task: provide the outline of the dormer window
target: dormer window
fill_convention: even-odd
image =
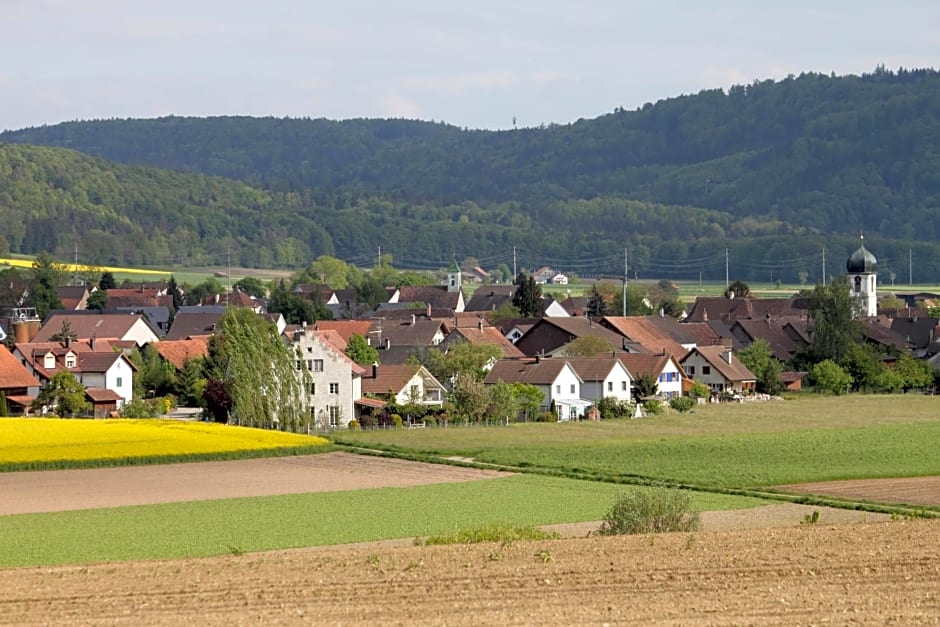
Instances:
[[[43,359],[43,369],[51,370],[55,368],[55,356],[51,353],[47,353]]]
[[[65,355],[65,367],[71,369],[76,367],[76,361],[77,361],[75,353],[69,353]]]

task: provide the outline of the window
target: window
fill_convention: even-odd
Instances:
[[[693,365],[690,365],[686,366],[686,371],[689,376],[692,377],[695,375],[695,366]]]
[[[299,372],[301,370],[303,366],[303,362],[301,360],[297,360],[296,363],[296,368]]]
[[[339,383],[337,382],[331,382],[329,385],[329,393],[332,394],[339,394]]]
[[[702,367],[702,374],[705,375],[710,375],[711,370],[710,366],[705,365],[703,366]]]
[[[313,370],[313,360],[307,360],[306,362],[308,372]]]
[[[613,390],[613,383],[612,381],[608,381],[607,384],[607,390],[608,392],[612,392]]]
[[[338,426],[339,419],[340,415],[340,407],[335,405],[329,407],[329,421],[330,427],[334,427]]]
[[[312,349],[314,347],[310,346],[307,346],[307,351],[308,353],[312,353],[313,352]]]
[[[74,368],[76,365],[76,356],[73,354],[67,354],[65,357],[65,366],[68,368]]]
[[[628,387],[628,385],[627,381],[622,381],[621,384],[621,390],[623,391],[627,391]]]
[[[570,387],[570,392],[571,394],[575,394],[575,388],[576,388],[575,384],[571,384]]]
[[[555,388],[556,394],[560,394],[561,392],[561,388],[560,384],[556,384]]]
[[[323,372],[324,368],[324,361],[321,359],[316,359],[313,361],[314,365],[313,371],[316,372]]]
[[[122,388],[123,386],[123,381],[122,377],[117,377],[116,380],[116,387],[118,388]]]
[[[312,395],[316,395],[316,384],[315,382],[310,384],[310,394]]]
[[[418,399],[420,398],[419,394],[420,394],[418,385],[411,385],[409,391],[409,395],[411,399]]]

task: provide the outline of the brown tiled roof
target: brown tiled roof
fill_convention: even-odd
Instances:
[[[0,390],[4,389],[38,387],[40,383],[29,371],[10,351],[6,346],[0,345]]]
[[[527,359],[522,360],[514,359],[507,359],[499,360],[487,375],[485,384],[494,384],[500,381],[508,383],[523,383],[537,385],[550,385],[555,381],[568,362],[563,359],[548,359],[535,360]]]
[[[112,390],[99,388],[86,388],[85,391],[86,396],[96,403],[121,401],[124,398]]]
[[[378,367],[368,368],[362,378],[362,393],[381,395],[390,391],[395,394],[399,393],[413,376],[418,372],[420,366],[411,364],[384,364]]]
[[[633,377],[639,377],[645,374],[651,374],[657,377],[663,371],[671,357],[671,355],[635,353],[618,353],[618,358],[626,367]]]
[[[595,356],[597,357],[571,358],[567,358],[568,362],[583,381],[597,381],[602,380],[610,374],[618,362],[622,364],[624,363],[617,358],[608,356],[604,357]]]
[[[431,306],[433,308],[448,309],[457,310],[460,294],[459,292],[449,292],[446,286],[401,286],[399,289],[399,303],[406,303],[421,302]]]
[[[434,337],[440,330],[443,334],[441,321],[419,318],[415,318],[413,323],[410,317],[403,322],[395,320],[385,320],[375,321],[372,325],[372,333],[369,337],[373,337],[372,346],[384,346],[387,342],[392,346],[430,346]]]
[[[76,309],[81,305],[83,300],[87,298],[88,294],[87,288],[83,286],[61,286],[56,289],[57,294],[62,304],[64,309]]]
[[[142,320],[149,326],[143,314],[129,313],[85,313],[52,313],[45,321],[42,327],[33,339],[34,342],[48,342],[61,330],[63,323],[67,321],[73,334],[80,340],[86,340],[95,337],[99,339],[123,339],[135,324]]]
[[[166,337],[167,340],[175,340],[204,335],[210,335],[221,331],[221,322],[224,312],[188,312],[180,311],[176,315]]]
[[[491,345],[496,346],[501,350],[503,358],[521,358],[525,356],[522,352],[495,327],[485,326],[482,329],[475,327],[460,328],[453,330],[448,337],[448,341],[463,340],[475,345]]]
[[[182,369],[187,361],[198,358],[205,358],[208,354],[208,336],[200,336],[196,338],[180,340],[165,340],[154,343],[153,346],[161,357],[173,365],[176,369]]]
[[[84,372],[102,373],[107,371],[118,359],[122,357],[121,353],[88,352],[78,353],[77,367],[72,370]]]
[[[40,375],[45,378],[50,378],[60,369],[65,368],[64,359],[70,351],[76,355],[76,366],[70,370],[76,372],[105,372],[123,353],[115,350],[114,343],[101,340],[95,340],[93,349],[90,342],[82,341],[72,341],[68,347],[62,342],[37,342],[17,344],[16,348]],[[48,370],[43,367],[43,357],[51,351],[56,357],[56,365],[53,371]],[[136,370],[135,366],[128,360],[132,368]]]
[[[160,290],[149,288],[140,288],[136,289],[122,288],[112,288],[107,291],[107,304],[108,308],[128,307],[141,307],[172,306],[172,296],[168,295],[161,295]]]
[[[465,307],[465,311],[472,312],[495,310],[511,299],[516,286],[514,285],[493,285],[489,286],[482,286],[475,290]]]
[[[367,339],[371,324],[370,320],[322,320],[314,323],[314,328],[320,330],[329,330],[337,333],[348,343],[349,339],[355,334]]]
[[[635,342],[651,352],[666,352],[680,357],[686,353],[686,349],[678,342],[660,329],[655,323],[645,316],[609,316],[602,319],[601,323],[612,329],[624,337]]]
[[[547,352],[555,351],[575,339],[582,337],[596,337],[606,341],[615,347],[621,348],[623,336],[600,324],[591,321],[586,318],[558,317],[540,318],[516,343],[517,347],[525,353],[533,355],[543,350]],[[553,337],[553,341],[547,344],[546,340],[550,333]],[[561,334],[551,331],[550,327],[560,330]],[[557,341],[562,335],[566,336],[563,341]]]
[[[728,381],[756,381],[756,376],[738,359],[732,354],[730,364],[727,359],[730,349],[722,346],[704,346],[692,349],[686,357],[682,360],[683,362],[687,359],[694,353],[698,353]]]
[[[745,332],[752,340],[761,339],[767,341],[775,358],[785,362],[790,360],[797,351],[799,347],[792,337],[784,331],[784,323],[776,319],[743,319],[735,322],[732,326],[732,332],[736,326]]]
[[[750,297],[736,298],[731,299],[722,297],[698,297],[685,320],[689,322],[704,322],[710,320],[727,320],[732,321],[744,318],[759,318],[806,313],[808,306],[806,299],[800,298],[786,298],[766,299]]]

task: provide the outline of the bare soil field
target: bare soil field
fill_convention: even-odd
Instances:
[[[211,462],[68,470],[0,473],[0,515],[44,512],[215,499],[390,487],[403,487],[437,483],[449,483],[507,476],[507,473],[358,455],[340,452],[331,452],[318,455]]]
[[[914,478],[863,480],[851,480],[777,486],[780,489],[790,492],[802,493],[897,504],[940,506],[940,477],[918,477]]]
[[[652,536],[567,539],[499,544],[423,547],[355,547],[262,553],[193,560],[119,563],[0,571],[0,610],[5,624],[106,625],[384,624],[389,625],[561,625],[660,624],[704,625],[883,624],[923,625],[940,623],[940,562],[937,558],[940,521],[900,521],[854,525],[820,525]]]

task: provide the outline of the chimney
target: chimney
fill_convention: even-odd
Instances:
[[[729,365],[732,365],[732,360],[733,362],[732,356],[732,352],[730,349],[726,351],[724,355],[726,360]]]
[[[94,334],[90,337],[89,342],[89,344],[92,351],[96,350],[95,349],[95,343],[96,339]]]
[[[70,348],[72,340],[71,336],[66,335],[64,338],[64,345],[66,348]]]
[[[411,317],[411,326],[415,326],[416,324],[416,318],[415,314],[412,314]]]
[[[432,308],[430,303],[427,303],[426,310],[426,317],[431,320],[432,314]]]
[[[385,340],[384,347],[386,350],[390,349],[391,345],[391,342],[389,338],[386,338]]]
[[[378,362],[373,362],[372,367],[372,376],[373,380],[378,378],[377,377],[379,365]]]
[[[535,356],[535,363],[540,365],[542,357],[541,353],[537,353]]]
[[[306,331],[307,325],[307,324],[306,320],[303,320],[301,326],[302,330]]]
[[[702,320],[703,322],[707,322],[708,321],[708,317],[707,308],[703,308]]]
[[[484,328],[484,322],[482,318],[478,318],[478,330],[482,332]]]

